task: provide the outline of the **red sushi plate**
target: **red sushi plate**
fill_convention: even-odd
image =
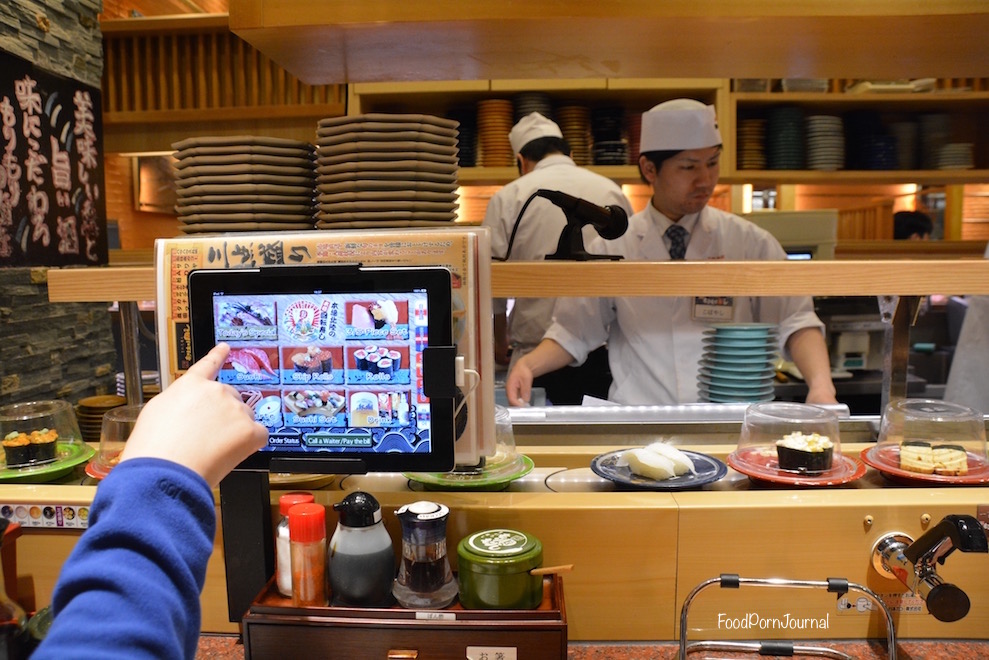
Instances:
[[[889,444],[884,446],[875,446],[864,449],[861,453],[861,459],[868,465],[874,468],[886,477],[894,481],[912,484],[973,485],[989,483],[989,461],[984,457],[968,452],[968,473],[964,475],[949,475],[925,474],[905,470],[899,467],[899,446],[895,444]]]
[[[738,449],[727,457],[727,462],[730,467],[754,480],[778,484],[802,486],[832,486],[846,484],[862,477],[866,471],[866,466],[857,459],[843,454],[836,459],[831,469],[822,473],[812,475],[780,470],[777,456],[774,450],[763,447],[754,446]]]
[[[86,474],[90,477],[97,480],[101,480],[107,476],[112,468],[112,467],[109,468],[101,464],[96,459],[86,464],[85,469]]]

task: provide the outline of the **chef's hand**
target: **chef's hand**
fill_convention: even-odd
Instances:
[[[809,384],[808,394],[805,400],[807,404],[827,405],[839,403],[837,402],[834,385],[829,382],[827,383],[821,383],[817,385]]]
[[[575,359],[562,346],[552,339],[543,339],[535,349],[518,359],[508,375],[505,387],[509,404],[513,406],[529,406],[532,386],[534,378],[559,369],[572,363]]]
[[[159,458],[181,464],[198,473],[213,487],[246,457],[266,445],[268,433],[266,428],[255,421],[253,412],[233,387],[219,383],[215,379],[230,350],[228,344],[220,343],[173,383],[145,405],[121,456],[121,461],[142,457]]]
[[[532,385],[534,378],[533,374],[527,364],[526,356],[518,360],[507,376],[505,387],[508,402],[510,406],[528,406],[530,401]]]

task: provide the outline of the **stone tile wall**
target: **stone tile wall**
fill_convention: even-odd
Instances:
[[[100,88],[103,65],[102,38],[98,17],[102,7],[102,0],[3,0],[0,4],[0,49],[21,57],[48,71]]]
[[[2,268],[0,272],[0,404],[46,399],[65,399],[74,404],[82,397],[116,392],[115,376],[119,367],[107,303],[48,303],[47,268]],[[102,6],[101,0],[3,0],[0,4],[0,49],[23,58],[48,71],[100,88],[103,65],[102,40],[98,19]]]
[[[36,400],[63,399],[75,404],[85,396],[116,393],[116,373],[121,370],[115,345],[107,303],[52,303],[48,301],[47,268],[0,268],[0,405]]]

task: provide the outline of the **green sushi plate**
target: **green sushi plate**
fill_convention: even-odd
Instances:
[[[57,442],[56,459],[48,463],[17,468],[5,468],[0,471],[0,483],[47,483],[63,477],[79,465],[85,463],[95,455],[96,450],[85,442]]]

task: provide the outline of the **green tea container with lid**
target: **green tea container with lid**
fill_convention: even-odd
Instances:
[[[534,609],[542,602],[542,575],[530,575],[531,570],[540,566],[542,562],[542,544],[537,538],[520,531],[508,529],[492,529],[475,533],[462,539],[458,545],[458,578],[461,604],[467,609]]]

